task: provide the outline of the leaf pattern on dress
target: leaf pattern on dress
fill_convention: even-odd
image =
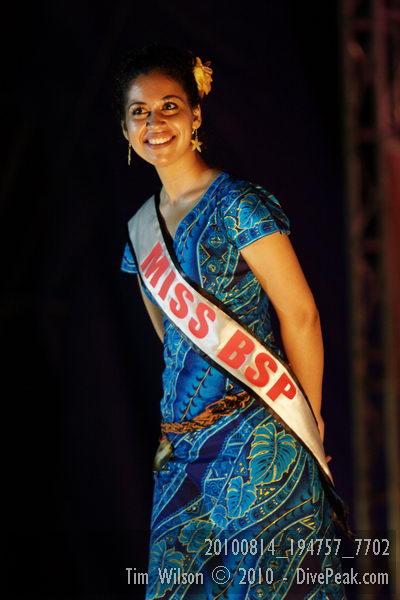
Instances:
[[[260,483],[268,483],[280,480],[284,473],[288,471],[296,456],[296,448],[294,442],[294,438],[283,430],[278,432],[276,430],[275,423],[271,422],[266,425],[263,425],[256,428],[251,446],[250,459],[251,480],[255,486]]]
[[[225,506],[219,504],[215,506],[210,515],[210,519],[218,526],[222,528],[226,527],[228,522],[227,513]]]
[[[202,520],[194,519],[186,524],[182,529],[179,536],[179,540],[182,544],[186,545],[189,552],[197,552],[205,545],[205,539],[209,537],[213,527],[212,523]]]
[[[255,194],[248,194],[240,201],[239,214],[239,225],[240,229],[250,229],[261,222],[267,220],[270,216],[267,208]]]
[[[174,585],[172,576],[168,583],[168,577],[161,578],[159,575],[160,572],[168,572],[172,570],[176,571],[182,568],[184,557],[185,556],[174,548],[167,549],[166,542],[167,541],[163,540],[153,545],[151,554],[150,554],[149,577],[149,593],[147,594],[147,598],[162,598],[167,591],[172,589],[173,585]]]
[[[231,480],[227,491],[227,500],[228,514],[230,518],[238,518],[243,516],[249,509],[256,499],[256,495],[252,485],[247,483],[245,485],[241,476],[237,476]]]

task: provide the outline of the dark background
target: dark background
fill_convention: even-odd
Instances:
[[[125,567],[146,571],[152,485],[151,465],[159,434],[159,402],[161,394],[162,349],[140,299],[136,278],[119,272],[128,218],[160,186],[156,171],[134,154],[130,169],[127,165],[127,145],[111,107],[112,75],[120,59],[130,49],[156,39],[189,47],[205,61],[212,60],[214,86],[204,105],[208,161],[268,188],[280,201],[291,222],[291,239],[312,289],[321,315],[325,347],[324,408],[327,453],[334,456],[331,465],[338,491],[351,506],[350,406],[347,359],[348,345],[345,222],[341,136],[341,91],[337,2],[268,0],[259,6],[238,2],[68,2],[59,0],[10,6],[2,21],[2,78],[3,154],[1,215],[3,383],[3,410],[7,551],[7,598],[142,598],[143,592],[126,585]]]

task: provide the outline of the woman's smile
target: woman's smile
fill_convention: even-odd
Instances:
[[[161,137],[149,137],[146,141],[145,139],[145,144],[153,149],[156,149],[163,148],[169,145],[174,140],[176,136],[174,135],[165,135]]]

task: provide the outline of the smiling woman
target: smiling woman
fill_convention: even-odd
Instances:
[[[125,62],[116,82],[122,132],[131,151],[154,166],[163,186],[138,209],[130,219],[121,270],[137,275],[142,297],[156,331],[164,346],[164,359],[161,436],[154,464],[154,491],[146,598],[229,599],[284,598],[290,597],[343,599],[345,595],[339,578],[315,578],[306,583],[296,584],[295,571],[300,568],[320,574],[328,568],[340,573],[339,557],[329,551],[329,540],[335,538],[333,518],[346,526],[345,507],[335,492],[323,448],[324,424],[321,414],[322,397],[323,349],[320,319],[314,299],[289,238],[290,222],[277,198],[260,185],[236,177],[202,160],[198,130],[202,123],[202,99],[211,90],[212,68],[187,51],[154,43],[133,53]],[[269,313],[270,301],[277,311],[284,349],[276,343]],[[324,545],[324,553],[303,552],[317,540]],[[185,575],[201,573],[201,581]]]
[[[127,105],[127,118],[122,122],[124,135],[135,151],[144,158],[143,147],[148,151],[160,150],[170,146],[173,141],[178,139],[181,146],[185,143],[184,133],[186,133],[190,119],[189,111],[185,109],[185,100],[176,94],[168,94],[159,99],[158,92],[163,85],[168,89],[174,90],[174,82],[160,73],[154,73],[151,79],[145,76],[139,76],[128,92]],[[161,114],[161,119],[165,116],[168,120],[166,126],[157,126],[157,113]],[[147,102],[139,101],[136,97],[147,97]],[[148,153],[148,160],[152,163],[152,155]]]

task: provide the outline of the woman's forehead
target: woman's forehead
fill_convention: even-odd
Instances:
[[[180,83],[171,77],[158,72],[152,72],[147,74],[141,74],[134,79],[128,89],[126,96],[128,104],[136,103],[142,103],[153,102],[165,99],[170,96],[174,96],[179,98],[183,101],[187,101],[185,92]]]

